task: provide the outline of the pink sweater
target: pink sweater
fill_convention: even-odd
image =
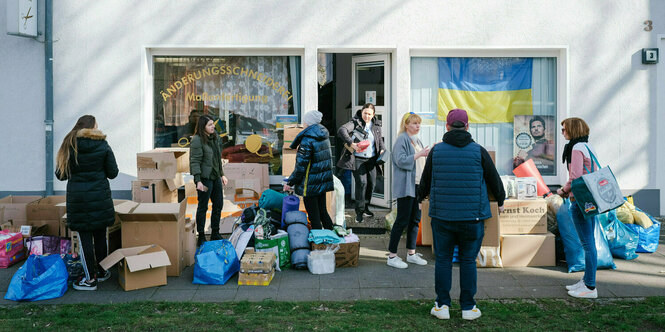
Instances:
[[[588,143],[581,142],[574,145],[571,156],[571,160],[570,164],[568,168],[569,174],[569,178],[565,185],[562,188],[564,192],[569,193],[569,197],[575,197],[571,191],[571,184],[573,180],[578,178],[587,173],[586,169],[593,171],[597,170],[596,164],[592,170],[592,161],[587,147],[591,150],[594,155],[596,154],[594,150]]]

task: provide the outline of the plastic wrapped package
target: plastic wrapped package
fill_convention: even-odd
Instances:
[[[334,273],[336,264],[335,259],[335,252],[339,249],[339,245],[334,245],[330,246],[327,246],[326,250],[315,250],[310,252],[307,257],[307,266],[309,271],[313,274],[329,274]]]

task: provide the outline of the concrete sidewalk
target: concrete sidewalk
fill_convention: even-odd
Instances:
[[[71,289],[61,298],[36,302],[46,304],[79,303],[115,303],[147,300],[154,301],[193,301],[197,302],[260,301],[267,299],[278,301],[339,301],[365,299],[377,299],[400,300],[409,299],[434,300],[434,261],[430,247],[419,247],[418,250],[430,264],[423,266],[411,265],[403,270],[393,268],[386,265],[388,235],[376,236],[361,236],[361,245],[359,266],[354,268],[338,268],[333,275],[314,275],[306,271],[287,270],[277,273],[269,286],[237,286],[237,275],[230,279],[226,285],[217,286],[192,284],[193,267],[186,268],[180,277],[169,277],[167,286],[124,292],[117,283],[117,269],[112,269],[113,278],[98,285],[98,290],[85,292]],[[478,270],[478,299],[513,298],[568,298],[564,285],[574,283],[582,277],[582,272],[568,274],[564,266],[542,268],[486,268]],[[600,270],[597,274],[599,297],[628,297],[665,296],[665,248],[662,237],[657,253],[639,255],[637,259],[630,261],[615,259],[617,270]],[[14,266],[8,269],[0,269],[0,288],[4,294],[12,276],[19,266]],[[459,298],[459,268],[454,266],[452,298]],[[403,239],[398,254],[403,257],[406,253]],[[2,299],[0,305],[14,305],[18,303]]]

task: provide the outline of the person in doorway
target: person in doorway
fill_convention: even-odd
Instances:
[[[385,152],[385,148],[381,132],[381,121],[375,118],[375,107],[372,103],[367,103],[360,109],[350,121],[343,125],[338,130],[338,135],[344,144],[345,148],[337,164],[338,169],[352,170],[355,183],[355,208],[356,216],[355,221],[359,223],[362,222],[364,217],[372,217],[375,215],[369,210],[369,206],[375,185],[378,166],[377,160],[379,156]]]
[[[197,245],[200,246],[206,241],[205,232],[206,215],[208,208],[208,202],[212,200],[211,225],[211,231],[210,241],[222,239],[220,232],[221,211],[223,207],[223,185],[228,184],[228,179],[224,175],[221,157],[221,150],[219,142],[219,136],[216,131],[213,119],[207,115],[201,115],[198,120],[195,132],[190,144],[190,173],[194,176],[197,192],[198,204],[196,214],[196,223],[198,235]]]
[[[296,136],[290,146],[291,149],[297,149],[296,162],[294,170],[289,177],[283,187],[284,191],[290,191],[293,187],[298,195],[303,196],[304,204],[313,229],[333,229],[333,222],[327,211],[326,192],[334,191],[332,164],[332,155],[328,130],[320,124],[323,114],[315,110],[304,113],[303,122],[307,127]]]
[[[421,255],[416,253],[416,244],[421,213],[416,197],[417,190],[425,163],[426,158],[429,153],[429,148],[424,146],[417,136],[420,130],[421,120],[419,115],[412,113],[407,113],[400,123],[399,134],[393,146],[392,154],[393,172],[392,194],[397,200],[397,215],[391,231],[389,245],[389,256],[387,260],[387,265],[397,268],[407,268],[408,266],[397,254],[399,241],[405,228],[407,232],[406,247],[408,251],[406,261],[418,265],[426,265],[427,261]]]
[[[430,196],[430,205],[429,214],[431,219],[435,257],[435,289],[437,296],[435,304],[429,313],[440,319],[450,319],[449,309],[451,304],[450,294],[452,273],[452,262],[454,247],[458,244],[460,265],[460,302],[463,320],[472,320],[481,317],[481,311],[477,308],[474,298],[477,287],[476,259],[484,237],[484,220],[492,216],[488,194],[488,190],[496,197],[500,213],[502,212],[505,195],[502,182],[489,154],[482,146],[474,142],[469,131],[468,116],[466,110],[454,109],[447,114],[446,127],[447,131],[443,137],[443,141],[432,148],[427,158],[419,188],[419,202],[426,197]]]
[[[70,230],[78,232],[80,244],[79,253],[83,266],[85,278],[73,282],[73,288],[77,290],[96,290],[98,282],[106,281],[111,275],[110,271],[104,270],[98,263],[108,255],[106,232],[107,227],[112,226],[115,221],[115,211],[108,179],[116,178],[119,172],[113,151],[106,140],[106,136],[98,129],[95,117],[91,115],[85,115],[80,117],[74,127],[65,137],[57,154],[55,176],[62,181],[68,180],[66,197],[67,217],[67,223]]]
[[[528,159],[532,159],[540,172],[544,174],[549,174],[553,171],[555,146],[553,141],[548,140],[545,136],[546,129],[545,120],[540,116],[535,116],[529,120],[530,133],[533,138],[534,142],[531,149],[527,152],[520,150],[519,154],[514,159],[513,168],[515,168],[523,163]]]
[[[585,271],[582,279],[575,284],[566,287],[570,296],[578,298],[597,298],[596,278],[597,256],[594,234],[596,220],[595,217],[585,218],[579,207],[571,190],[572,181],[594,169],[591,158],[591,152],[595,155],[595,151],[588,142],[589,128],[586,122],[580,118],[573,117],[562,120],[562,134],[569,142],[565,145],[562,160],[567,166],[569,174],[569,179],[563,187],[556,191],[561,197],[569,197],[571,202],[571,213],[573,222],[584,250],[585,262]]]

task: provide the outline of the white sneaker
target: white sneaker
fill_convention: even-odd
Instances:
[[[431,309],[430,314],[434,316],[439,319],[450,319],[449,308],[447,305],[443,305],[439,307],[437,303],[435,301],[435,306]]]
[[[592,290],[589,289],[584,285],[576,289],[570,290],[569,289],[568,293],[570,296],[578,298],[585,298],[594,299],[598,297],[597,288],[597,287]]]
[[[408,266],[409,265],[402,261],[402,260],[399,256],[396,256],[392,258],[388,257],[387,261],[387,265],[393,267],[401,269],[404,269],[408,267]]]
[[[576,283],[572,285],[567,285],[566,288],[568,290],[573,290],[578,288],[584,285],[584,283],[583,278]]]
[[[411,263],[419,265],[427,265],[427,261],[426,260],[422,258],[422,254],[418,253],[411,255],[407,254],[407,259],[406,259],[408,263]]]
[[[462,313],[462,318],[465,320],[473,320],[478,318],[482,315],[480,310],[474,305],[474,306],[472,309],[468,310],[463,310]]]

